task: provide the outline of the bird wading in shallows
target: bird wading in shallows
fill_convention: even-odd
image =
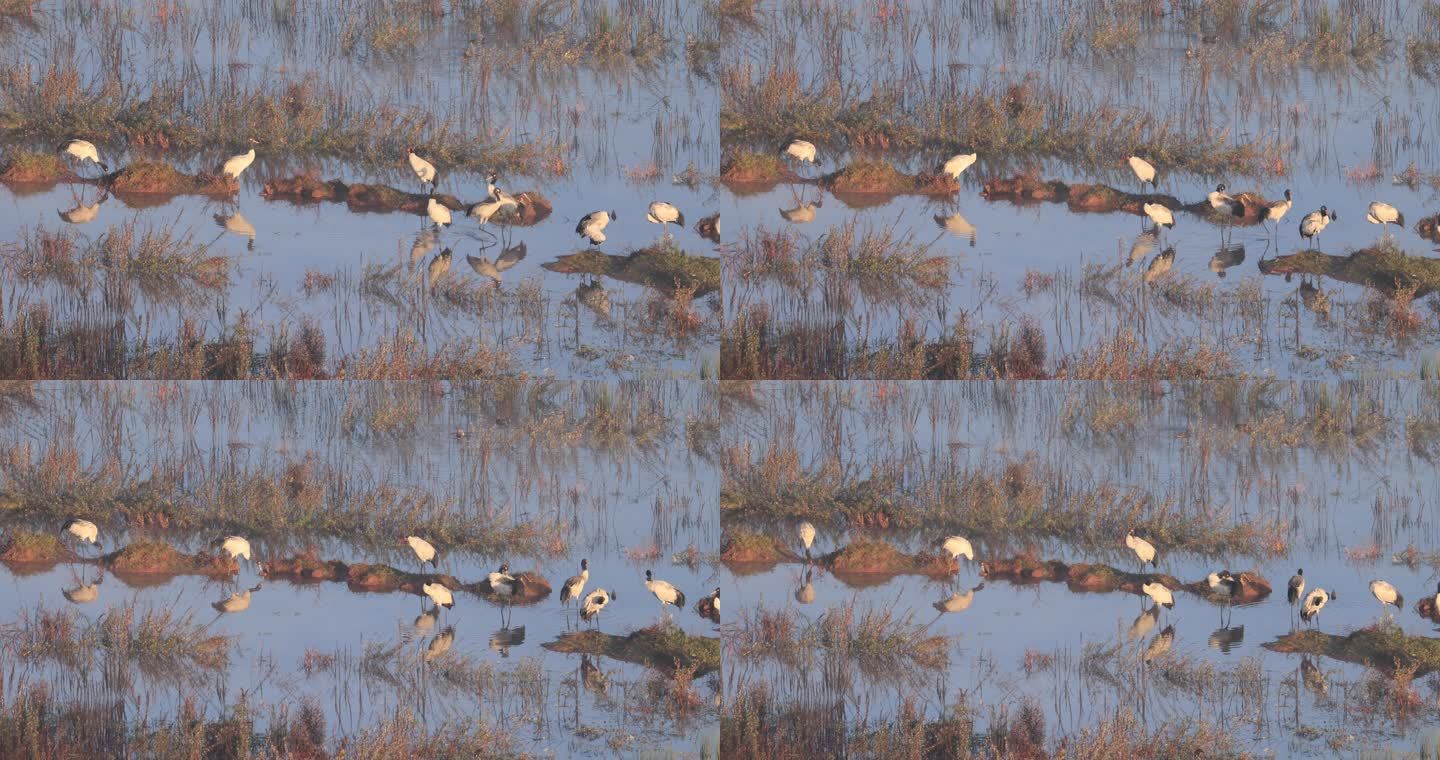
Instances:
[[[1153,187],[1158,187],[1157,179],[1157,172],[1155,168],[1152,164],[1145,160],[1136,156],[1131,156],[1126,160],[1130,167],[1142,184],[1148,183]]]
[[[82,164],[86,161],[94,163],[105,173],[109,172],[108,165],[101,161],[96,146],[91,142],[81,139],[71,139],[57,148],[57,152],[63,156],[72,159]]]
[[[238,180],[241,174],[252,164],[256,157],[256,150],[254,146],[259,144],[257,140],[252,138],[248,140],[251,146],[247,152],[233,156],[224,162],[221,167],[221,174]]]
[[[1403,227],[1405,223],[1403,214],[1395,207],[1386,203],[1376,201],[1369,204],[1366,217],[1367,221],[1373,224],[1386,225],[1388,234],[1388,225],[1394,224]]]
[[[1301,622],[1310,622],[1316,619],[1321,610],[1329,603],[1337,599],[1339,594],[1317,587],[1306,596],[1301,607]]]
[[[1319,234],[1334,220],[1338,219],[1338,215],[1334,212],[1329,210],[1326,206],[1322,205],[1319,210],[1311,212],[1302,218],[1299,227],[1299,234],[1303,239],[1312,244],[1318,241]]]
[[[668,229],[670,224],[676,224],[684,228],[685,222],[683,213],[675,206],[667,202],[655,201],[648,205],[646,219],[651,223],[661,225],[665,236],[670,236]]]
[[[578,603],[585,585],[589,578],[588,559],[582,559],[580,573],[567,579],[561,587],[560,600],[563,606],[573,600]]]
[[[589,593],[583,601],[581,607],[581,621],[588,621],[595,620],[598,628],[598,616],[603,609],[616,599],[618,595],[603,588],[598,588]]]
[[[408,147],[406,151],[408,164],[421,183],[423,190],[428,183],[429,191],[432,195],[436,186],[437,171],[433,164],[417,155],[413,147]]]
[[[61,527],[61,532],[71,536],[79,542],[88,543],[97,549],[101,548],[98,538],[98,528],[93,522],[80,518],[70,518]]]
[[[1383,580],[1376,579],[1371,581],[1369,587],[1372,594],[1380,603],[1382,607],[1382,613],[1388,613],[1386,605],[1392,605],[1398,610],[1404,607],[1404,598],[1393,585]]]
[[[793,159],[799,162],[804,162],[815,163],[816,159],[816,146],[808,141],[797,139],[793,139],[782,151],[782,155]]]
[[[811,560],[811,550],[816,534],[816,529],[814,525],[808,521],[802,521],[797,527],[797,534],[803,546],[807,563]]]
[[[575,229],[576,234],[589,241],[591,245],[598,246],[607,239],[604,231],[611,221],[618,219],[618,214],[613,211],[594,211],[581,218]]]
[[[645,587],[660,601],[663,614],[667,606],[684,607],[686,603],[686,595],[667,581],[653,579],[652,570],[646,570]]]

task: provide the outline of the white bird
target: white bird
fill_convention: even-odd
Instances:
[[[256,151],[254,147],[259,142],[252,138],[248,141],[252,146],[247,152],[232,157],[223,163],[221,169],[221,175],[237,179],[253,162],[256,156]]]
[[[1141,585],[1141,589],[1144,594],[1149,597],[1158,605],[1162,605],[1169,609],[1173,609],[1174,605],[1174,599],[1173,594],[1170,589],[1158,582],[1148,582]]]
[[[518,208],[518,201],[512,196],[502,191],[497,187],[493,187],[492,195],[484,201],[472,205],[467,211],[467,215],[478,220],[481,225],[485,224],[504,207]]]
[[[448,588],[441,583],[437,582],[435,583],[424,583],[421,588],[422,592],[437,605],[448,609],[453,608],[454,604],[453,594]]]
[[[954,179],[958,180],[961,174],[976,162],[978,155],[974,152],[967,154],[957,154],[946,161],[943,165],[943,172],[949,175]]]
[[[1319,210],[1310,213],[1303,217],[1299,227],[1299,235],[1311,243],[1327,227],[1330,222],[1338,218],[1337,214],[1329,210],[1323,204]]]
[[[1266,216],[1267,220],[1275,222],[1278,231],[1278,222],[1286,215],[1293,205],[1291,189],[1286,188],[1283,200],[1272,202],[1267,208]]]
[[[1217,572],[1213,571],[1207,575],[1207,585],[1212,593],[1220,596],[1231,597],[1240,585],[1238,580],[1228,569]]]
[[[945,538],[940,547],[954,559],[958,559],[962,555],[973,562],[974,556],[973,547],[969,541],[964,537],[956,535],[952,535]]]
[[[811,557],[811,548],[817,533],[813,524],[808,521],[802,521],[797,527],[797,533],[805,552],[807,560]]]
[[[79,518],[71,518],[62,526],[61,531],[70,534],[80,541],[88,542],[97,548],[101,547],[98,541],[98,527],[91,521]]]
[[[407,152],[407,160],[417,178],[424,184],[429,184],[433,193],[437,172],[434,165],[417,155],[412,147],[408,147]]]
[[[617,594],[610,592],[603,588],[597,588],[585,597],[582,603],[581,618],[586,621],[596,617],[608,604],[617,598]]]
[[[1237,200],[1226,192],[1226,185],[1222,183],[1217,186],[1216,190],[1207,194],[1207,199],[1212,209],[1232,215],[1237,215],[1244,209]]]
[[[801,162],[807,162],[814,163],[816,158],[816,146],[807,141],[798,139],[793,139],[786,147],[783,151],[783,155],[787,155]]]
[[[452,215],[450,209],[439,202],[432,195],[427,198],[426,212],[428,217],[439,227],[449,226],[452,222]]]
[[[1382,612],[1386,604],[1392,605],[1399,609],[1404,607],[1404,598],[1391,583],[1374,578],[1369,585],[1371,593],[1382,604]]]
[[[614,211],[602,211],[592,212],[581,218],[577,224],[575,231],[580,237],[588,239],[592,245],[599,245],[607,239],[603,232],[611,221],[618,219],[618,214]]]
[[[424,662],[430,662],[442,656],[452,648],[455,637],[455,630],[453,626],[448,626],[430,641],[423,657]]]
[[[1156,553],[1155,547],[1147,541],[1134,535],[1133,530],[1128,532],[1125,541],[1127,547],[1132,549],[1140,560],[1142,564],[1149,563],[1153,566]]]
[[[948,216],[934,215],[933,218],[937,225],[952,235],[969,240],[971,248],[975,246],[978,235],[977,229],[957,211]]]
[[[661,201],[653,201],[648,205],[646,218],[650,223],[661,224],[663,229],[668,232],[668,225],[673,223],[683,227],[685,222],[683,213],[675,205]]]
[[[466,256],[467,261],[471,267],[477,274],[492,279],[498,289],[501,282],[503,273],[525,258],[527,251],[526,244],[522,242],[515,246],[504,250],[493,262],[487,257]]]
[[[57,152],[75,159],[82,163],[88,160],[98,165],[103,171],[108,173],[108,166],[100,160],[96,146],[91,142],[81,139],[71,139],[57,148]]]
[[[502,192],[496,183],[498,178],[496,174],[492,173],[486,176],[487,188],[487,199],[500,200]]]
[[[452,260],[452,250],[448,247],[444,249],[431,260],[427,267],[429,283],[432,287],[436,285],[440,279],[444,277],[448,272],[451,266]]]
[[[589,578],[588,559],[582,559],[580,573],[567,579],[562,585],[560,599],[562,605],[572,600],[578,601]]]
[[[780,216],[787,221],[797,224],[803,224],[813,222],[816,217],[816,209],[822,207],[822,202],[818,200],[813,203],[804,203],[792,209],[779,209]]]
[[[248,238],[247,250],[253,250],[257,231],[252,223],[237,211],[232,214],[213,214],[214,221],[229,233]]]
[[[492,593],[501,596],[510,597],[516,590],[516,578],[510,574],[508,564],[502,563],[498,570],[488,574],[487,579]]]
[[[1142,207],[1143,213],[1156,224],[1162,226],[1173,229],[1175,221],[1172,211],[1167,207],[1158,203],[1145,203]]]
[[[232,535],[216,539],[212,542],[211,547],[221,549],[230,555],[232,559],[243,558],[248,561],[252,561],[251,546],[247,539],[239,536]]]
[[[1287,590],[1287,602],[1292,606],[1299,601],[1305,590],[1305,581],[1303,575],[1303,568],[1297,569],[1297,573],[1289,579]]]
[[[1326,604],[1338,598],[1338,594],[1328,592],[1324,589],[1317,587],[1310,592],[1305,598],[1301,610],[1301,619],[1308,622],[1316,617]]]
[[[434,567],[438,567],[437,557],[438,553],[436,549],[431,543],[420,537],[412,535],[404,536],[403,541],[414,553],[422,566],[426,563],[430,563]]]
[[[964,611],[972,604],[976,592],[985,588],[983,583],[965,591],[953,593],[947,598],[933,604],[932,607],[941,613],[956,613]]]
[[[1153,187],[1157,185],[1156,180],[1156,170],[1154,166],[1148,162],[1136,156],[1130,156],[1127,160],[1130,167],[1137,177],[1143,183],[1150,183]]]
[[[673,605],[678,608],[686,606],[686,599],[684,593],[666,581],[653,579],[652,572],[647,569],[645,586],[661,603],[663,612],[666,605]]]
[[[1403,214],[1393,206],[1386,203],[1376,201],[1370,203],[1367,210],[1366,220],[1373,224],[1396,224],[1403,227],[1405,223]]]

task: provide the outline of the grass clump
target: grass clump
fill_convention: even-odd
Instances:
[[[33,183],[54,183],[69,173],[62,160],[56,155],[52,153],[29,151],[15,151],[10,154],[0,173],[0,182],[20,184]]]
[[[73,560],[76,556],[55,535],[36,533],[25,531],[11,531],[0,540],[0,562],[15,563],[54,563]]]
[[[669,673],[681,670],[691,671],[694,676],[702,676],[719,670],[720,664],[720,640],[716,638],[693,636],[674,626],[653,625],[624,636],[612,635],[596,630],[562,634],[557,640],[541,645],[547,650],[564,653],[582,653],[601,656],[642,665]]]
[[[185,174],[167,163],[157,161],[141,160],[130,164],[117,171],[106,180],[110,191],[117,194],[156,195],[200,194],[211,195],[228,195],[238,191],[238,180],[227,176],[202,174],[198,175]]]
[[[135,601],[111,608],[95,621],[89,621],[73,610],[50,611],[42,606],[23,612],[16,624],[0,629],[0,641],[11,654],[22,657],[51,659],[72,667],[88,669],[98,657],[114,658],[135,664],[148,674],[160,676],[182,674],[192,669],[219,670],[228,665],[229,641],[226,637],[209,634],[205,626],[196,624],[189,616],[181,617],[169,608],[140,610]]]
[[[938,174],[908,175],[887,162],[873,159],[857,161],[823,178],[821,183],[837,194],[949,194],[959,191],[959,183],[948,175]]]
[[[1323,656],[1376,668],[1388,672],[1407,670],[1421,676],[1440,670],[1440,640],[1407,634],[1393,623],[1383,623],[1363,628],[1343,636],[1312,630],[1290,633],[1263,645],[1267,650],[1285,653],[1300,653]]]
[[[936,554],[926,555],[915,555],[905,554],[886,542],[873,540],[858,540],[820,558],[835,574],[903,574],[910,573],[932,575],[946,575],[957,569],[955,561]]]
[[[729,155],[721,170],[720,177],[723,182],[734,184],[768,184],[797,178],[778,154],[747,151],[740,151]]]
[[[120,574],[146,575],[151,574],[172,575],[176,574],[231,575],[238,571],[238,565],[234,559],[219,554],[211,555],[200,553],[188,556],[166,543],[155,541],[138,541],[104,556],[101,561],[114,572]]]
[[[584,250],[561,256],[557,260],[543,264],[545,270],[569,274],[586,274],[609,277],[620,281],[644,285],[668,293],[681,289],[693,290],[692,296],[703,296],[720,290],[720,259],[688,254],[671,241],[664,241],[623,256],[610,255],[596,250]]]
[[[774,563],[794,556],[792,552],[787,551],[777,539],[767,534],[740,529],[735,529],[727,532],[720,554],[722,561],[729,563]]]

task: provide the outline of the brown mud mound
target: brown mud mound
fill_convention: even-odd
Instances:
[[[938,554],[907,554],[884,542],[861,540],[842,547],[817,559],[817,563],[826,567],[839,579],[852,585],[864,584],[867,576],[881,580],[889,576],[907,574],[934,576],[946,576],[959,571],[959,565],[954,559]]]
[[[701,218],[694,227],[695,232],[703,238],[717,244],[721,243],[720,234],[720,215],[718,212]]]
[[[1269,582],[1257,573],[1247,571],[1238,574],[1239,588],[1229,597],[1212,592],[1206,579],[1184,585],[1185,590],[1201,596],[1214,603],[1221,604],[1229,603],[1248,604],[1260,601],[1268,597],[1273,592]]]
[[[500,597],[493,593],[488,578],[476,583],[462,586],[463,589],[497,603],[529,605],[537,603],[547,598],[552,592],[552,587],[544,577],[533,571],[523,571],[510,574],[519,582],[518,593],[511,597]]]
[[[1400,669],[1414,668],[1414,677],[1420,677],[1440,669],[1440,639],[1407,635],[1396,625],[1391,623],[1370,626],[1342,636],[1311,630],[1292,633],[1282,636],[1275,641],[1262,644],[1267,650],[1285,653],[1298,653],[1324,656],[1379,669],[1388,673]]]
[[[623,256],[610,255],[593,249],[577,251],[541,265],[545,270],[567,274],[588,274],[651,287],[666,293],[673,292],[677,287],[694,289],[694,296],[699,297],[720,290],[720,259],[687,254],[672,243],[660,243]]]
[[[693,675],[698,677],[717,671],[720,666],[720,642],[718,638],[688,635],[677,627],[655,625],[634,632],[626,636],[613,635],[594,630],[563,634],[555,641],[541,644],[547,650],[564,653],[580,653],[601,656],[650,667],[668,673],[681,669],[693,669]]]
[[[188,175],[163,162],[142,160],[121,168],[103,178],[103,184],[116,196],[157,196],[194,195],[227,196],[237,193],[239,189],[238,180],[227,176],[208,174]]]
[[[1022,175],[1008,178],[987,178],[980,195],[988,200],[1006,200],[1017,203],[1038,202],[1064,202],[1074,212],[1122,212],[1143,216],[1143,206],[1148,203],[1160,204],[1171,210],[1183,210],[1217,224],[1240,225],[1258,224],[1266,218],[1270,202],[1258,193],[1244,192],[1233,197],[1240,203],[1239,213],[1221,213],[1212,208],[1207,199],[1187,204],[1172,196],[1158,193],[1142,194],[1131,193],[1101,184],[1070,184],[1057,180],[1043,180],[1037,177]]]
[[[183,553],[164,542],[140,541],[124,547],[102,557],[100,561],[117,576],[162,576],[185,575],[226,576],[238,573],[238,564],[234,559],[222,554],[197,553],[192,555]]]
[[[1408,255],[1394,243],[1387,242],[1361,249],[1347,256],[1329,255],[1317,250],[1307,250],[1260,261],[1259,268],[1262,274],[1290,276],[1297,274],[1321,276],[1344,282],[1370,287],[1388,296],[1402,290],[1414,290],[1413,298],[1420,298],[1440,289],[1440,259]]]
[[[350,210],[358,212],[396,212],[424,215],[428,206],[429,195],[409,192],[381,184],[348,184],[338,179],[322,180],[312,175],[300,174],[292,177],[271,179],[262,187],[261,196],[268,200],[284,200],[296,203],[344,202]],[[518,209],[506,208],[490,220],[495,223],[526,226],[539,223],[552,213],[553,205],[539,191],[526,191],[515,195],[520,205]],[[454,212],[464,213],[471,205],[450,194],[436,194],[435,200]]]
[[[293,557],[265,561],[265,576],[272,578],[278,578],[296,581],[342,581],[348,579],[349,567],[341,561],[319,559],[313,552]]]
[[[452,576],[445,574],[426,574],[406,572],[384,564],[357,563],[348,566],[344,580],[352,590],[363,591],[403,591],[418,595],[423,594],[422,588],[425,584],[438,582],[453,591],[461,589],[464,585]]]
[[[775,538],[765,534],[743,530],[733,530],[727,534],[721,549],[720,558],[724,563],[753,564],[764,564],[773,565],[783,561],[802,561],[802,557],[790,551]]]
[[[720,180],[738,194],[743,194],[748,185],[755,192],[761,192],[782,182],[810,182],[792,171],[783,159],[776,155],[745,152],[726,157],[721,166]]]
[[[836,197],[873,195],[890,196],[910,194],[931,195],[948,195],[960,191],[959,182],[947,174],[937,173],[906,174],[890,164],[882,161],[858,161],[820,178],[819,184],[832,192]]]
[[[57,154],[28,151],[17,151],[6,156],[0,164],[0,183],[20,185],[43,185],[52,186],[62,181],[73,182],[95,182],[76,175]]]
[[[56,536],[20,531],[16,531],[0,538],[0,561],[9,564],[37,564],[52,565],[64,562],[73,562],[81,559]]]
[[[1138,594],[1145,583],[1159,582],[1171,589],[1181,589],[1183,584],[1168,574],[1139,574],[1123,571],[1104,564],[1078,563],[1069,565],[1057,560],[1041,560],[1024,556],[1000,559],[987,559],[980,564],[982,577],[1003,579],[1021,583],[1034,583],[1042,581],[1065,582],[1074,591],[1100,592],[1121,591]]]

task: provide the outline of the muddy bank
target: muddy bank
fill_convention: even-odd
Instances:
[[[835,551],[817,558],[816,563],[826,567],[839,580],[853,586],[885,582],[890,576],[910,574],[935,577],[946,576],[958,572],[959,566],[955,560],[937,553],[909,555],[884,542],[860,540],[842,547]]]
[[[1187,204],[1172,196],[1158,193],[1135,194],[1100,184],[1070,184],[1057,180],[1046,180],[1023,175],[1009,178],[991,178],[986,180],[980,195],[988,200],[1005,200],[1017,203],[1053,202],[1066,204],[1073,212],[1122,212],[1143,216],[1143,206],[1148,203],[1157,203],[1173,211],[1182,210],[1219,224],[1256,225],[1265,219],[1270,201],[1256,193],[1245,192],[1233,196],[1242,205],[1238,214],[1221,213],[1214,210],[1206,199]]]
[[[720,180],[733,192],[738,195],[744,195],[765,192],[782,182],[797,183],[813,182],[801,177],[791,170],[785,161],[777,155],[743,152],[726,157],[722,162]]]
[[[821,177],[818,183],[847,205],[853,206],[887,202],[896,195],[953,195],[961,190],[958,181],[947,174],[926,172],[914,175],[905,173],[888,163],[881,161],[859,161]]]
[[[167,198],[179,195],[229,196],[239,192],[239,181],[227,176],[204,173],[193,175],[186,174],[163,162],[142,160],[121,168],[103,177],[100,181],[110,192],[128,203],[127,197],[144,196],[159,196]]]
[[[1284,653],[1298,653],[1323,656],[1375,668],[1387,672],[1392,672],[1397,668],[1415,668],[1415,676],[1419,677],[1440,669],[1440,639],[1407,635],[1394,623],[1367,627],[1342,636],[1311,630],[1296,632],[1282,636],[1275,641],[1262,644],[1267,650]]]
[[[79,557],[65,545],[57,536],[23,531],[17,531],[0,537],[0,561],[9,564],[41,565],[49,567],[59,563],[80,561]]]
[[[186,554],[165,543],[149,541],[138,541],[103,556],[98,561],[123,581],[132,578],[137,582],[131,585],[144,585],[146,576],[157,576],[163,578],[179,575],[201,575],[214,577],[229,576],[238,572],[238,565],[235,560],[219,552],[211,554],[203,552]]]
[[[495,595],[489,582],[488,578],[477,583],[462,586],[461,588],[483,597],[493,602],[509,604],[535,604],[547,598],[552,592],[551,585],[544,577],[533,571],[521,571],[512,574],[520,585],[515,595],[503,597]]]
[[[1393,243],[1388,242],[1358,250],[1347,256],[1330,255],[1316,250],[1299,251],[1259,262],[1259,270],[1264,274],[1291,276],[1296,274],[1322,276],[1340,281],[1373,288],[1388,296],[1393,295],[1399,290],[1414,289],[1414,298],[1420,298],[1440,289],[1440,260],[1417,255],[1408,255]]]
[[[687,254],[670,243],[661,243],[623,256],[610,255],[593,249],[577,251],[541,265],[548,271],[567,274],[584,274],[607,277],[620,281],[648,286],[664,292],[673,292],[677,287],[693,288],[697,297],[718,291],[720,287],[720,259]]]
[[[339,179],[321,180],[316,176],[302,174],[287,178],[278,178],[265,182],[260,195],[267,200],[284,200],[297,203],[333,202],[346,204],[350,210],[358,212],[396,212],[425,215],[428,204],[429,195],[412,193],[385,185],[356,183],[348,184]],[[552,204],[538,191],[526,191],[516,195],[520,207],[503,209],[489,220],[494,223],[526,226],[536,224],[550,215],[553,210]],[[435,200],[454,212],[465,213],[474,204],[464,202],[451,194],[436,194]]]
[[[1258,574],[1244,572],[1239,575],[1241,587],[1231,599],[1211,593],[1207,580],[1203,579],[1190,583],[1183,583],[1173,576],[1161,573],[1132,573],[1102,564],[1081,563],[1069,564],[1056,560],[1042,560],[1026,557],[1014,557],[1001,559],[988,559],[981,563],[981,574],[988,579],[1002,579],[1017,583],[1064,582],[1073,591],[1098,592],[1122,591],[1141,595],[1141,587],[1147,583],[1159,582],[1172,590],[1185,590],[1218,604],[1230,601],[1242,604],[1252,603],[1265,599],[1272,591],[1270,584]]]
[[[21,185],[50,187],[61,182],[95,184],[98,180],[78,176],[57,154],[28,151],[18,151],[7,155],[0,162],[0,181],[8,185]]]
[[[732,530],[726,536],[721,548],[720,558],[725,563],[762,564],[777,564],[783,561],[803,561],[803,557],[790,550],[770,535],[743,530]]]
[[[681,669],[693,669],[696,678],[718,670],[720,665],[720,642],[718,638],[691,636],[676,627],[653,625],[624,636],[613,635],[594,630],[563,634],[555,641],[541,644],[546,650],[563,653],[580,653],[606,657],[653,668],[668,673]]]

